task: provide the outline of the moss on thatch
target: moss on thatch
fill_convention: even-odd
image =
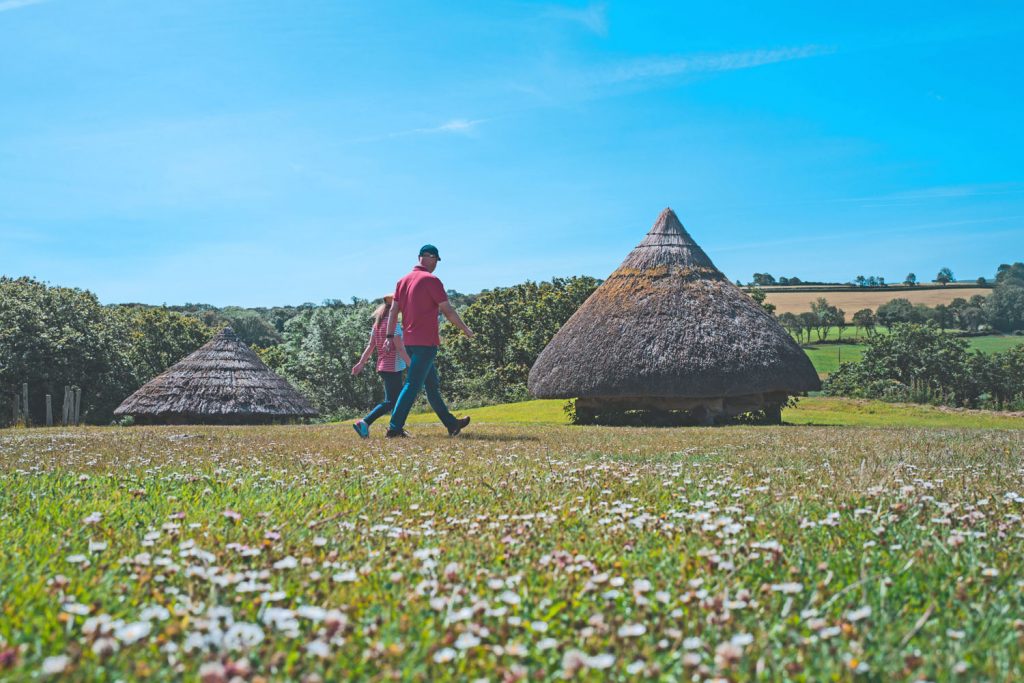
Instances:
[[[190,424],[254,424],[290,421],[318,416],[317,412],[308,401],[285,380],[265,365],[255,353],[239,340],[231,328],[224,328],[206,344],[146,384],[126,399],[114,412],[116,417],[129,416],[141,423]]]
[[[538,397],[596,399],[625,406],[633,402],[655,404],[665,408],[691,409],[694,399],[733,399],[736,405],[776,404],[787,395],[820,389],[820,381],[808,357],[786,331],[753,300],[725,277],[685,230],[672,210],[665,208],[646,237],[564,325],[539,356],[529,375],[529,390]]]

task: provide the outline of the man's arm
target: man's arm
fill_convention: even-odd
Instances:
[[[449,321],[463,332],[467,338],[473,338],[475,334],[462,320],[450,302],[446,300],[439,304],[439,310]]]
[[[393,302],[389,312],[387,323],[386,332],[387,337],[382,348],[385,353],[389,353],[394,346],[393,339],[397,323],[398,315],[398,307],[397,302]]]

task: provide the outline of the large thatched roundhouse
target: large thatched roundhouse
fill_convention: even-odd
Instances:
[[[150,424],[261,424],[292,421],[317,416],[317,412],[308,401],[285,380],[264,364],[257,355],[236,336],[230,327],[222,330],[203,346],[174,365],[129,396],[114,412],[116,417],[131,416],[139,423]]]
[[[775,319],[721,273],[683,227],[675,213],[667,207],[647,235],[610,277],[594,292],[556,334],[538,358],[529,375],[529,390],[541,398],[577,398],[576,411],[582,422],[605,414],[632,410],[685,411],[693,421],[704,424],[749,412],[762,411],[770,421],[779,421],[787,396],[821,388],[819,379],[807,355]]]

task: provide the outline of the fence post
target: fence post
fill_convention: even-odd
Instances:
[[[27,428],[30,423],[30,416],[28,392],[28,383],[22,383],[22,408],[24,423]]]
[[[47,427],[53,427],[52,399],[51,394],[46,394],[45,397],[46,417],[46,421],[45,423]]]
[[[77,387],[74,390],[75,394],[74,399],[74,424],[78,427],[80,415],[81,388]]]
[[[20,398],[16,391],[13,396],[12,411],[12,426],[17,425],[20,417],[19,412],[19,404]]]
[[[67,426],[70,422],[70,387],[65,384],[64,391],[64,396],[62,412],[62,425]]]

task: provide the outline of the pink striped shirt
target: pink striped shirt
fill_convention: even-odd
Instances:
[[[386,323],[382,321],[382,324],[374,326],[371,331],[371,341],[377,355],[377,363],[376,368],[378,372],[395,372],[403,370],[406,368],[404,361],[399,357],[394,344],[389,354],[384,352],[384,343],[386,340]],[[395,331],[395,338],[402,337],[402,331],[401,324],[397,324]]]

